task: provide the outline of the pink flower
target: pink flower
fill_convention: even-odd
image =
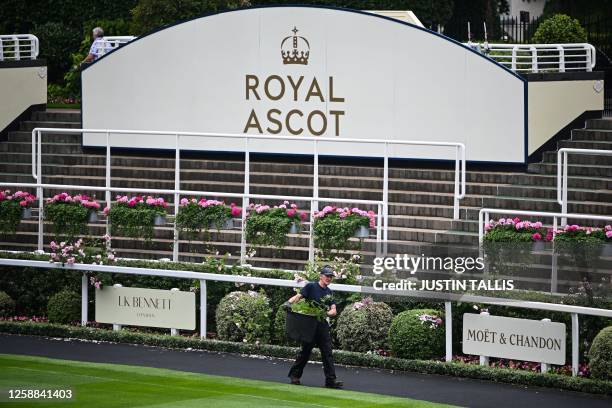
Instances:
[[[296,214],[296,210],[292,208],[288,210],[287,211],[287,215],[290,217],[294,217]]]
[[[612,239],[612,230],[608,230],[607,232],[606,230],[606,238],[611,239]]]
[[[22,207],[26,207],[28,204],[29,203],[25,200],[23,200],[19,202],[19,205]]]
[[[133,207],[136,205],[136,201],[133,199],[128,202],[128,206]]]
[[[307,215],[306,212],[302,211],[300,214],[300,217],[302,221],[305,221],[307,219]]]
[[[106,206],[108,207],[105,207],[103,211],[104,215],[108,216],[110,209],[110,207]]]
[[[187,205],[189,202],[190,201],[186,198],[182,198],[180,201],[180,205]]]
[[[537,241],[543,240],[542,239],[542,235],[539,233],[536,233],[532,234],[532,240]]]
[[[242,210],[238,207],[234,206],[232,207],[231,208],[231,212],[232,216],[236,217],[240,215],[241,215]]]

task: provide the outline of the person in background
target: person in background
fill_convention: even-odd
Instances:
[[[90,50],[87,56],[82,63],[91,63],[95,61],[108,52],[112,50],[111,44],[103,38],[105,33],[101,27],[95,27],[92,32],[94,40],[90,48]]]
[[[302,343],[302,348],[297,358],[288,375],[292,384],[301,385],[300,379],[315,344],[320,350],[322,358],[325,377],[325,386],[329,388],[342,388],[343,382],[337,380],[336,377],[332,354],[332,341],[328,321],[318,321],[313,343]],[[333,292],[328,287],[334,276],[334,272],[330,266],[326,265],[322,269],[320,273],[318,282],[310,282],[303,287],[300,292],[288,300],[288,303],[294,303],[303,298],[321,303],[326,303],[325,300],[329,299],[330,306],[327,312],[327,316],[334,317],[337,313],[335,301],[333,301]]]

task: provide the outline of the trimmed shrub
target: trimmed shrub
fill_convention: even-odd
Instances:
[[[220,302],[217,308],[216,315],[217,333],[219,340],[225,340],[243,342],[255,342],[268,343],[270,339],[270,319],[272,312],[268,299],[264,294],[253,291],[246,292],[232,292],[225,296]]]
[[[532,39],[532,43],[552,44],[567,43],[583,43],[587,41],[587,37],[586,32],[578,20],[563,14],[556,14],[542,22],[538,27]]]
[[[612,381],[612,326],[608,326],[599,332],[599,334],[594,339],[588,354],[589,360],[589,367],[593,378],[604,380]]]
[[[393,319],[389,332],[389,341],[393,355],[400,358],[417,359],[435,359],[440,357],[444,354],[445,334],[443,324],[442,315],[439,311],[431,309],[416,309],[402,312]]]
[[[0,317],[6,317],[13,316],[15,309],[15,302],[5,291],[0,291]]]
[[[64,290],[57,293],[50,298],[48,304],[47,311],[49,322],[54,323],[62,323],[67,324],[76,321],[80,321],[81,305],[81,296],[75,292]]]
[[[342,349],[352,351],[363,352],[377,350],[385,347],[387,340],[391,323],[393,319],[392,310],[388,305],[382,302],[373,302],[371,298],[367,298],[361,301],[353,303],[347,306],[339,316],[336,329],[336,335]]]

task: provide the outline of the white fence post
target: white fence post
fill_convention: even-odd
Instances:
[[[171,328],[171,336],[178,336],[179,334],[179,329],[173,328]],[[171,291],[179,291],[179,289],[177,288],[172,288]]]
[[[579,322],[577,313],[571,313],[572,333],[572,340],[571,338],[572,346],[572,376],[577,376],[579,369]]]
[[[489,366],[489,357],[487,356],[483,356],[481,355],[479,360],[479,364],[482,366]],[[480,314],[481,315],[487,316],[490,315],[489,313],[485,311],[481,311]]]
[[[452,305],[450,301],[445,302],[445,326],[446,348],[446,353],[445,360],[448,362],[452,361]]]
[[[87,273],[83,272],[81,281],[82,287],[81,311],[81,326],[86,326],[88,319],[88,280]]]
[[[541,371],[542,373],[546,373],[547,372],[549,368],[547,363],[541,362]],[[544,322],[551,322],[551,319],[545,318],[541,320]]]
[[[113,324],[113,331],[120,331],[122,329],[122,325],[118,324]],[[123,286],[120,284],[114,284],[113,287],[117,287],[119,288]]]
[[[201,279],[200,281],[200,339],[206,339],[207,317],[207,284],[206,280]]]

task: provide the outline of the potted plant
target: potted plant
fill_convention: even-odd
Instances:
[[[587,251],[587,257],[595,255],[595,252],[600,252],[600,256],[605,257],[612,257],[612,225],[607,225],[602,228],[586,227],[573,224],[564,226],[564,228],[557,230],[554,239],[558,248],[564,250],[582,252]]]
[[[153,237],[154,231],[154,226],[165,224],[165,218],[167,214],[167,204],[163,198],[145,197],[139,196],[131,197],[117,195],[115,204],[114,202],[110,208],[106,207],[104,211],[108,216],[112,228],[113,234],[118,234],[136,238],[140,237],[148,241]]]
[[[269,245],[281,248],[285,246],[288,233],[298,233],[301,223],[308,215],[304,212],[300,212],[296,204],[285,201],[280,205],[272,207],[267,205],[255,204],[257,205],[250,204],[246,220],[245,232],[247,241],[256,245]]]
[[[375,215],[373,211],[365,211],[358,208],[338,208],[334,206],[327,206],[314,214],[314,230],[315,246],[325,252],[336,250],[350,249],[351,245],[349,240],[352,237],[364,238],[369,236],[369,228],[374,228],[376,224]]]
[[[31,215],[31,206],[35,201],[36,197],[29,193],[21,191],[17,191],[12,195],[9,189],[4,191],[0,191],[0,233],[9,234],[14,234],[22,218],[29,218]]]
[[[484,240],[488,242],[521,243],[532,243],[532,250],[536,251],[543,250],[546,242],[552,241],[553,237],[552,229],[544,227],[541,221],[534,222],[526,221],[522,221],[518,218],[501,218],[498,220],[491,220],[485,227],[485,233]]]
[[[47,199],[44,212],[45,218],[52,223],[52,228],[56,237],[66,237],[70,239],[82,234],[86,231],[86,226],[90,219],[91,215],[97,211],[100,207],[99,203],[85,195],[79,195],[71,196],[64,192]]]
[[[225,205],[223,201],[200,199],[199,201],[194,198],[188,199],[183,197],[180,201],[180,206],[179,211],[176,217],[176,224],[177,228],[188,232],[192,238],[199,232],[204,231],[214,228],[219,231],[222,229],[233,229],[233,223],[232,217],[240,216],[242,210],[233,203],[229,206]]]
[[[316,331],[317,323],[324,320],[332,298],[328,295],[321,299],[321,303],[313,300],[302,299],[292,304],[284,304],[287,311],[286,322],[286,334],[288,338],[301,342],[312,343]]]

